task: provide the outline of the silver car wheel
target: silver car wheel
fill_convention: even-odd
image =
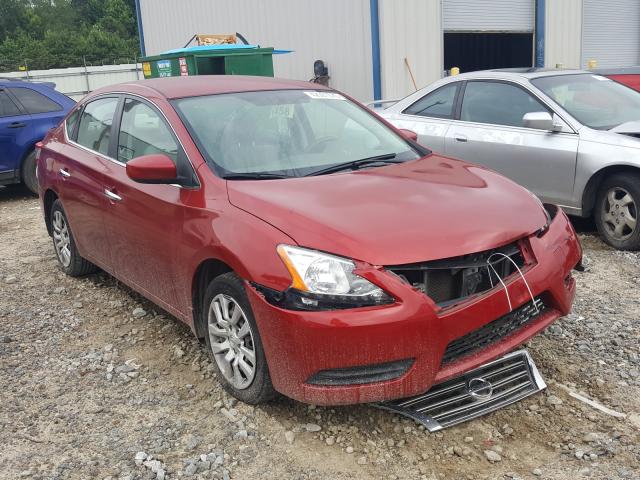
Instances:
[[[216,362],[223,376],[235,389],[242,390],[248,388],[254,379],[256,371],[256,356],[255,345],[251,325],[238,302],[228,295],[218,294],[213,299],[209,307],[208,316],[208,332],[211,348]]]
[[[635,230],[637,222],[637,210],[635,201],[628,191],[620,187],[612,187],[608,192],[602,206],[602,216],[603,222],[608,234],[617,240],[624,240],[630,237]]]
[[[63,267],[68,267],[71,262],[70,239],[70,232],[65,218],[61,211],[57,210],[54,212],[52,225],[54,244],[57,256]]]

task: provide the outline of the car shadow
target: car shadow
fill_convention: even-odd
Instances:
[[[34,199],[38,197],[27,189],[24,185],[20,184],[13,184],[15,185],[0,186],[0,201],[11,200],[23,200]]]

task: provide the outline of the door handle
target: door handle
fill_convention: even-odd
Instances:
[[[105,189],[104,192],[105,196],[111,200],[113,201],[117,201],[118,202],[122,200],[122,197],[121,197],[112,191],[108,189]]]
[[[13,123],[9,124],[7,128],[15,129],[16,128],[22,128],[27,126],[26,123],[22,122],[11,122]]]
[[[68,172],[69,171],[63,168],[61,168],[59,169],[59,173],[62,177],[67,178],[68,178],[72,175]]]
[[[468,138],[464,135],[460,134],[455,134],[454,139],[459,142],[467,142]]]

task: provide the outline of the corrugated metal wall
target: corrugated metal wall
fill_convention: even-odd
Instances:
[[[380,0],[379,6],[380,14],[380,34],[382,73],[382,94],[385,99],[400,98],[415,91],[404,59],[407,58],[419,89],[442,77],[442,49],[441,0]]]
[[[546,0],[545,39],[545,66],[549,68],[555,68],[557,64],[562,64],[564,68],[580,68],[582,29],[582,0]]]
[[[296,50],[292,54],[276,56],[274,60],[275,75],[280,77],[307,80],[313,76],[313,60],[322,59],[327,63],[331,77],[331,85],[363,101],[373,99],[370,15],[368,0],[273,0],[265,1],[243,0],[190,0],[186,1],[164,0],[141,0],[141,13],[147,54],[151,55],[169,49],[182,47],[195,33],[229,33],[240,32],[252,43],[279,48]]]
[[[534,28],[534,0],[443,0],[443,31],[490,31],[531,32]]]
[[[582,66],[585,66],[590,59],[595,59],[599,68],[635,66],[640,64],[640,0],[584,0],[583,13],[583,22]]]

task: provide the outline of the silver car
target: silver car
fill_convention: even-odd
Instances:
[[[568,214],[585,217],[593,215],[598,229],[605,241],[618,249],[640,250],[640,226],[637,221],[640,202],[640,93],[605,77],[582,71],[548,71],[532,69],[511,69],[468,73],[442,79],[385,109],[376,111],[397,127],[417,132],[419,142],[437,152],[486,166],[503,174],[531,190],[543,201],[560,205]]]

